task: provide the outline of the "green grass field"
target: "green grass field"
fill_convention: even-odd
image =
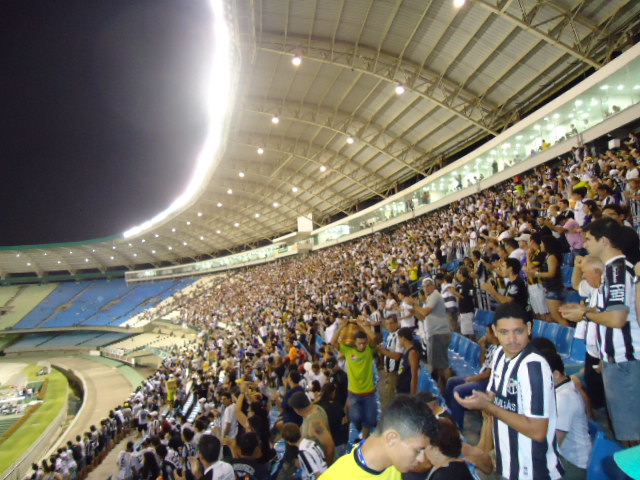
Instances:
[[[31,363],[21,372],[28,374],[30,381],[49,379],[44,402],[7,440],[0,444],[0,474],[8,468],[34,443],[60,411],[66,405],[68,394],[68,383],[65,376],[53,368],[52,373],[46,376],[35,376],[41,367]]]

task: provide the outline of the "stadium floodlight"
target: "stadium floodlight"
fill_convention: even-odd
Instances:
[[[292,63],[294,66],[298,66],[300,65],[302,60],[301,57],[297,56],[294,56],[292,59]]]
[[[453,6],[456,8],[460,8],[465,5],[466,0],[453,0]]]
[[[126,238],[137,235],[157,225],[173,215],[178,213],[190,204],[206,185],[211,170],[217,162],[225,136],[226,127],[230,118],[233,95],[233,68],[232,53],[233,49],[231,27],[226,11],[224,0],[207,0],[210,10],[213,23],[209,40],[214,52],[204,78],[205,91],[203,101],[207,114],[207,133],[202,146],[196,158],[196,164],[189,182],[184,192],[180,195],[164,210],[149,220],[129,229],[122,234]]]

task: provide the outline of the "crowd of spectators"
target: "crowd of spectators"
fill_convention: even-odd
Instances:
[[[622,149],[598,151],[595,146],[575,148],[568,156],[396,227],[294,259],[287,259],[243,270],[213,288],[196,288],[173,298],[182,322],[200,330],[198,344],[174,353],[126,405],[115,410],[105,424],[36,469],[34,479],[53,474],[74,479],[128,428],[136,428],[145,438],[137,448],[132,442],[118,459],[118,479],[268,479],[279,460],[273,441],[285,441],[283,471],[306,479],[364,477],[385,471],[385,477],[430,478],[470,478],[475,469],[488,475],[495,468],[502,478],[561,478],[585,478],[586,470],[584,430],[590,407],[605,409],[617,440],[631,446],[640,442],[640,417],[624,404],[640,392],[640,339],[633,268],[640,259],[638,236],[640,229],[640,143],[633,134]],[[572,326],[586,342],[587,353],[583,379],[569,379],[555,347],[530,341],[532,319]],[[449,365],[448,348],[455,331],[482,345],[483,369],[473,377],[455,377]],[[478,445],[469,445],[462,435],[465,410],[482,410],[484,420]],[[447,405],[417,388],[419,371],[426,364]],[[475,309],[496,310],[495,323],[477,340],[473,323]],[[179,413],[192,394],[197,398],[200,415],[191,422]],[[566,268],[573,268],[572,285],[585,301],[567,304]],[[347,456],[348,445],[361,443]]]

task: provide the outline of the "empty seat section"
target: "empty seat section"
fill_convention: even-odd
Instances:
[[[43,343],[53,338],[55,334],[38,333],[34,334],[29,334],[25,336],[12,345],[6,348],[5,351],[8,353],[28,349],[34,349]]]
[[[55,335],[54,337],[38,346],[44,349],[52,348],[75,347],[90,339],[94,338],[99,335],[100,332],[66,332]]]
[[[81,343],[82,346],[93,347],[99,347],[106,346],[115,342],[120,341],[130,336],[130,334],[123,333],[109,332],[100,333],[102,334],[96,336]]]
[[[2,326],[8,326],[13,325],[13,328],[33,328],[33,326],[22,326],[24,321],[38,306],[44,300],[50,296],[52,292],[56,290],[57,284],[52,283],[44,285],[30,285],[27,287],[22,287],[12,302],[13,311],[2,316]],[[36,321],[32,320],[29,323]]]
[[[91,282],[90,286],[81,293],[75,300],[68,309],[62,312],[58,312],[49,318],[43,327],[55,327],[79,325],[98,312],[100,308],[114,301],[126,292],[128,288],[124,280],[119,279],[108,281],[99,281]]]
[[[138,295],[140,299],[138,303],[127,315],[128,318],[123,321],[134,317],[149,308],[164,300],[187,286],[194,281],[191,279],[188,280],[170,281],[164,281],[141,285],[139,288],[143,289]],[[151,298],[155,298],[152,303],[145,301]]]
[[[63,283],[58,286],[13,328],[34,328],[53,314],[60,307],[69,302],[87,287],[88,283]]]

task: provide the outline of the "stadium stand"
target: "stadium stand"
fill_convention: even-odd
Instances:
[[[0,327],[4,329],[13,327],[16,328],[32,328],[36,325],[31,324],[26,327],[16,327],[16,324],[33,310],[56,289],[57,284],[43,284],[41,285],[32,285],[17,287],[18,291],[14,293],[11,302],[11,311],[0,317]],[[0,292],[6,288],[11,289],[16,287],[0,287]]]
[[[127,286],[123,278],[114,280],[71,283],[64,283],[40,289],[31,294],[34,298],[30,304],[30,311],[25,315],[25,308],[21,308],[23,318],[12,327],[16,329],[49,328],[76,326],[118,326],[191,284],[193,279],[170,280],[140,285]],[[19,298],[35,286],[26,288],[20,293]],[[43,300],[36,295],[43,296],[46,291],[47,297]]]

